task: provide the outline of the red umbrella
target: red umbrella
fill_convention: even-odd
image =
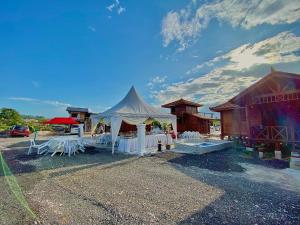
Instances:
[[[79,124],[79,122],[75,119],[71,117],[56,117],[54,118],[49,120],[44,123],[49,124],[61,124],[66,125]]]

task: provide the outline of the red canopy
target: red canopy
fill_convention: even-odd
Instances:
[[[79,122],[75,119],[71,117],[56,117],[54,118],[49,120],[44,123],[49,124],[61,124],[68,125],[75,124],[79,124]]]

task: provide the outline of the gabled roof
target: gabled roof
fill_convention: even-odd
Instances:
[[[294,79],[300,79],[300,74],[289,73],[280,71],[275,71],[273,68],[270,73],[265,76],[250,86],[231,99],[230,98],[229,102],[233,102],[239,99],[252,91],[256,88],[257,88],[264,83],[271,79],[275,77],[281,78]]]
[[[259,87],[263,84],[271,79],[276,78],[298,79],[300,80],[300,74],[290,73],[280,71],[276,71],[273,69],[271,69],[271,72],[250,86],[243,91],[239,93],[239,94],[232,98],[227,102],[220,105],[214,107],[210,107],[210,110],[217,112],[228,110],[237,109],[241,107],[235,103],[240,99],[251,92],[252,91]]]
[[[218,112],[228,110],[237,109],[241,108],[241,107],[237,105],[230,102],[226,102],[222,104],[214,107],[210,107],[210,110],[213,111]]]
[[[189,115],[205,120],[216,120],[214,118],[208,117],[198,114],[189,114]]]
[[[173,102],[162,105],[162,107],[167,108],[169,108],[181,105],[185,105],[199,107],[203,106],[203,105],[193,102],[186,100],[181,98],[181,99],[178,100]]]
[[[89,112],[88,108],[73,107],[67,107],[66,111],[71,112],[83,112],[88,113]]]

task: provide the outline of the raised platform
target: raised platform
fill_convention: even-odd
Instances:
[[[232,141],[214,140],[192,139],[183,139],[175,143],[175,148],[171,150],[178,153],[195,154],[203,154],[211,152],[223,150],[232,147]]]

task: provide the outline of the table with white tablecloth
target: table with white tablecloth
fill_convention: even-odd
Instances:
[[[145,140],[145,147],[146,149],[157,148],[159,142],[159,140],[163,147],[164,146],[168,144],[170,144],[169,145],[173,143],[173,140],[170,134],[166,135],[167,134],[154,134],[152,135],[146,135]],[[124,138],[120,137],[118,144],[118,150],[119,152],[132,153],[136,153],[138,149],[137,150],[138,142],[138,138]]]
[[[136,138],[120,138],[118,144],[118,151],[120,152],[131,153],[135,153],[137,151],[137,147],[138,139]]]
[[[102,144],[108,145],[109,144],[112,142],[112,137],[110,133],[102,133],[104,134],[99,134],[101,135],[97,136],[97,143]]]

